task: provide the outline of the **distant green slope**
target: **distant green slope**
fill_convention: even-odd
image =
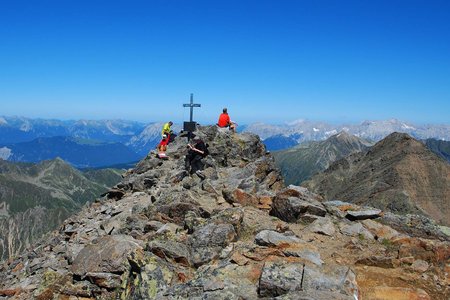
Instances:
[[[436,154],[443,158],[449,162],[450,162],[450,141],[439,140],[435,139],[428,139],[424,141],[424,142],[427,147]]]
[[[316,141],[303,144],[297,146],[286,150],[273,152],[277,166],[280,168],[286,184],[293,184],[298,185],[318,172],[325,170],[331,163],[341,158],[353,153],[366,150],[370,143],[344,132],[328,137],[326,141]]]
[[[0,160],[0,261],[20,252],[47,232],[54,229],[66,218],[81,208],[86,202],[95,200],[111,186],[120,181],[121,177],[119,171],[110,169],[101,169],[85,174],[75,169],[61,159],[54,159],[36,164],[30,163],[16,163]]]

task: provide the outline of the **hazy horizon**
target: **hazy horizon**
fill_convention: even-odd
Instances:
[[[260,123],[270,125],[293,125],[294,123],[301,122],[326,123],[332,125],[354,125],[361,124],[365,122],[374,122],[393,121],[395,120],[404,123],[416,125],[450,125],[450,123],[440,122],[425,122],[423,123],[395,118],[379,119],[350,120],[345,121],[335,120],[325,120],[315,119],[299,118],[297,119],[288,120],[280,122],[261,121],[247,122],[240,122],[241,125],[248,125]],[[141,120],[121,118],[61,118],[31,117],[23,115],[8,115],[0,114],[0,118],[22,118],[34,120],[48,120],[68,122],[89,121],[120,121],[135,122],[144,124],[159,123],[164,123],[170,120],[179,125],[185,121],[189,121],[189,115],[184,120],[172,119],[155,119]],[[218,120],[197,120],[195,121],[202,125],[215,124]]]

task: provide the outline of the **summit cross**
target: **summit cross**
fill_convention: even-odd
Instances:
[[[201,107],[201,104],[194,104],[193,101],[193,95],[191,92],[190,99],[190,103],[186,104],[183,104],[183,107],[190,107],[190,122],[193,122],[193,108],[196,107]]]

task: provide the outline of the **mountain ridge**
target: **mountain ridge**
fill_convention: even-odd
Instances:
[[[313,177],[302,185],[320,194],[326,199],[341,199],[359,204],[365,204],[399,213],[409,213],[430,215],[439,222],[446,224],[450,224],[449,214],[450,190],[450,166],[443,158],[439,157],[431,151],[422,143],[403,133],[393,133],[376,144],[364,153],[357,153],[337,161],[322,173]]]
[[[294,184],[298,185],[305,180],[309,179],[313,175],[328,168],[331,163],[338,159],[346,156],[352,153],[366,150],[372,144],[344,131],[329,137],[329,138],[323,141],[317,141],[307,142],[283,151],[278,151],[273,153],[277,165],[281,170],[286,184]]]

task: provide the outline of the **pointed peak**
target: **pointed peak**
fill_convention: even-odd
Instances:
[[[388,141],[396,142],[403,141],[418,141],[416,140],[408,134],[406,133],[396,132],[394,132],[390,134],[383,140]]]
[[[340,132],[336,134],[329,137],[329,140],[344,141],[359,141],[361,140],[357,137],[351,134],[346,131],[340,131]]]

